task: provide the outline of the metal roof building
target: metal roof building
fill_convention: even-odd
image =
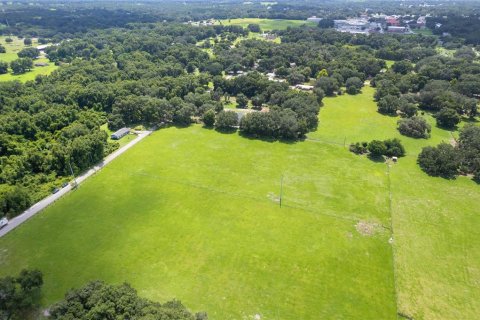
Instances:
[[[111,134],[111,139],[115,140],[119,140],[120,139],[124,136],[128,134],[130,132],[130,128],[128,128],[124,127],[116,131],[115,133]]]

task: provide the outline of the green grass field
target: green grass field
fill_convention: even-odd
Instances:
[[[295,143],[267,142],[240,137],[236,134],[223,134],[194,125],[188,128],[167,128],[154,133],[87,181],[78,189],[0,240],[0,275],[15,274],[23,267],[40,268],[45,274],[43,304],[48,304],[61,298],[66,289],[80,286],[90,279],[101,279],[115,283],[129,281],[143,296],[161,301],[177,297],[193,310],[206,310],[211,319],[252,319],[257,313],[264,319],[397,319],[397,312],[419,319],[474,319],[480,311],[480,237],[476,231],[480,225],[476,207],[480,194],[480,187],[464,176],[452,181],[429,177],[416,166],[416,156],[422,146],[450,140],[451,132],[433,128],[431,140],[418,140],[401,137],[409,154],[391,166],[349,153],[348,142],[396,137],[396,119],[378,114],[372,98],[373,89],[364,87],[362,95],[327,98],[321,111],[319,128],[304,141]],[[282,193],[282,208],[278,202]]]
[[[246,18],[238,18],[236,19],[230,19],[220,20],[220,23],[226,25],[239,25],[243,27],[247,27],[249,23],[250,24],[259,24],[262,31],[281,30],[287,29],[287,27],[297,27],[305,24],[308,25],[315,25],[315,23],[303,20],[294,20],[272,19]]]
[[[54,64],[50,62],[46,57],[42,56],[34,60],[34,63],[42,62],[43,63],[48,63],[48,66],[40,67],[34,67],[31,71],[24,74],[15,75],[10,71],[9,73],[0,75],[0,81],[12,81],[17,80],[23,82],[34,80],[37,75],[47,75],[51,73],[59,67]],[[23,43],[23,39],[19,39],[16,37],[11,37],[14,41],[10,43],[5,42],[6,36],[0,36],[0,42],[6,49],[6,53],[0,53],[0,61],[8,62],[9,63],[14,60],[18,59],[17,53],[26,47]],[[38,45],[37,39],[34,38],[32,44],[33,47],[39,46]]]

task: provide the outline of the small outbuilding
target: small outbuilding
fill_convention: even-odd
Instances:
[[[114,140],[118,140],[125,136],[126,135],[130,133],[130,128],[127,128],[125,127],[118,130],[112,134],[111,135],[111,139]]]

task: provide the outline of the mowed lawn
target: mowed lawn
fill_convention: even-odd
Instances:
[[[29,81],[35,79],[37,75],[47,75],[51,73],[58,68],[55,64],[49,61],[45,56],[42,56],[34,60],[34,64],[37,63],[48,63],[48,66],[39,67],[35,67],[30,71],[24,74],[14,75],[9,69],[9,73],[3,74],[0,75],[0,81],[13,81],[15,80],[23,82]],[[6,49],[6,53],[0,53],[0,61],[7,62],[9,63],[19,58],[17,53],[26,47],[23,42],[23,39],[18,39],[18,37],[11,37],[13,42],[9,43],[5,42],[6,36],[0,36],[0,42]],[[32,47],[37,47],[38,45],[37,39],[33,38],[32,41]]]
[[[239,25],[246,28],[250,24],[259,24],[262,31],[281,30],[287,29],[287,27],[297,27],[305,24],[311,26],[317,25],[314,23],[309,21],[303,20],[272,19],[248,18],[238,18],[234,19],[228,19],[220,20],[220,23],[226,25]]]
[[[129,281],[143,296],[162,301],[173,298],[181,299],[190,309],[207,311],[211,319],[249,319],[258,314],[264,319],[396,319],[392,257],[390,239],[386,168],[384,164],[366,161],[351,154],[344,148],[310,142],[291,144],[246,139],[234,134],[222,134],[196,126],[181,129],[172,127],[158,131],[83,184],[75,191],[0,240],[0,274],[15,274],[22,268],[38,268],[45,273],[44,305],[60,299],[65,291],[93,279],[101,279],[114,283]],[[283,199],[281,209],[278,201],[283,174]]]
[[[464,177],[451,181],[426,176],[416,165],[416,156],[423,146],[450,140],[454,133],[434,128],[430,140],[416,140],[400,136],[395,128],[398,119],[377,114],[372,88],[364,88],[362,95],[327,98],[320,114],[320,126],[306,141],[291,144],[247,139],[234,134],[222,134],[198,126],[162,129],[138,144],[60,201],[0,240],[0,274],[14,274],[24,267],[41,269],[45,275],[43,305],[59,300],[68,288],[81,286],[90,279],[101,279],[115,283],[129,281],[143,296],[161,301],[177,297],[194,311],[205,310],[211,319],[251,319],[258,314],[264,319],[397,319],[397,312],[418,319],[474,319],[480,311],[480,246],[478,206],[480,186]],[[349,142],[400,137],[409,154],[390,167],[350,153],[348,147]],[[278,202],[282,193],[282,208]]]

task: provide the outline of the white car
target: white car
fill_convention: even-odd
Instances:
[[[0,228],[1,228],[5,227],[8,223],[8,219],[6,218],[2,218],[0,221]]]

